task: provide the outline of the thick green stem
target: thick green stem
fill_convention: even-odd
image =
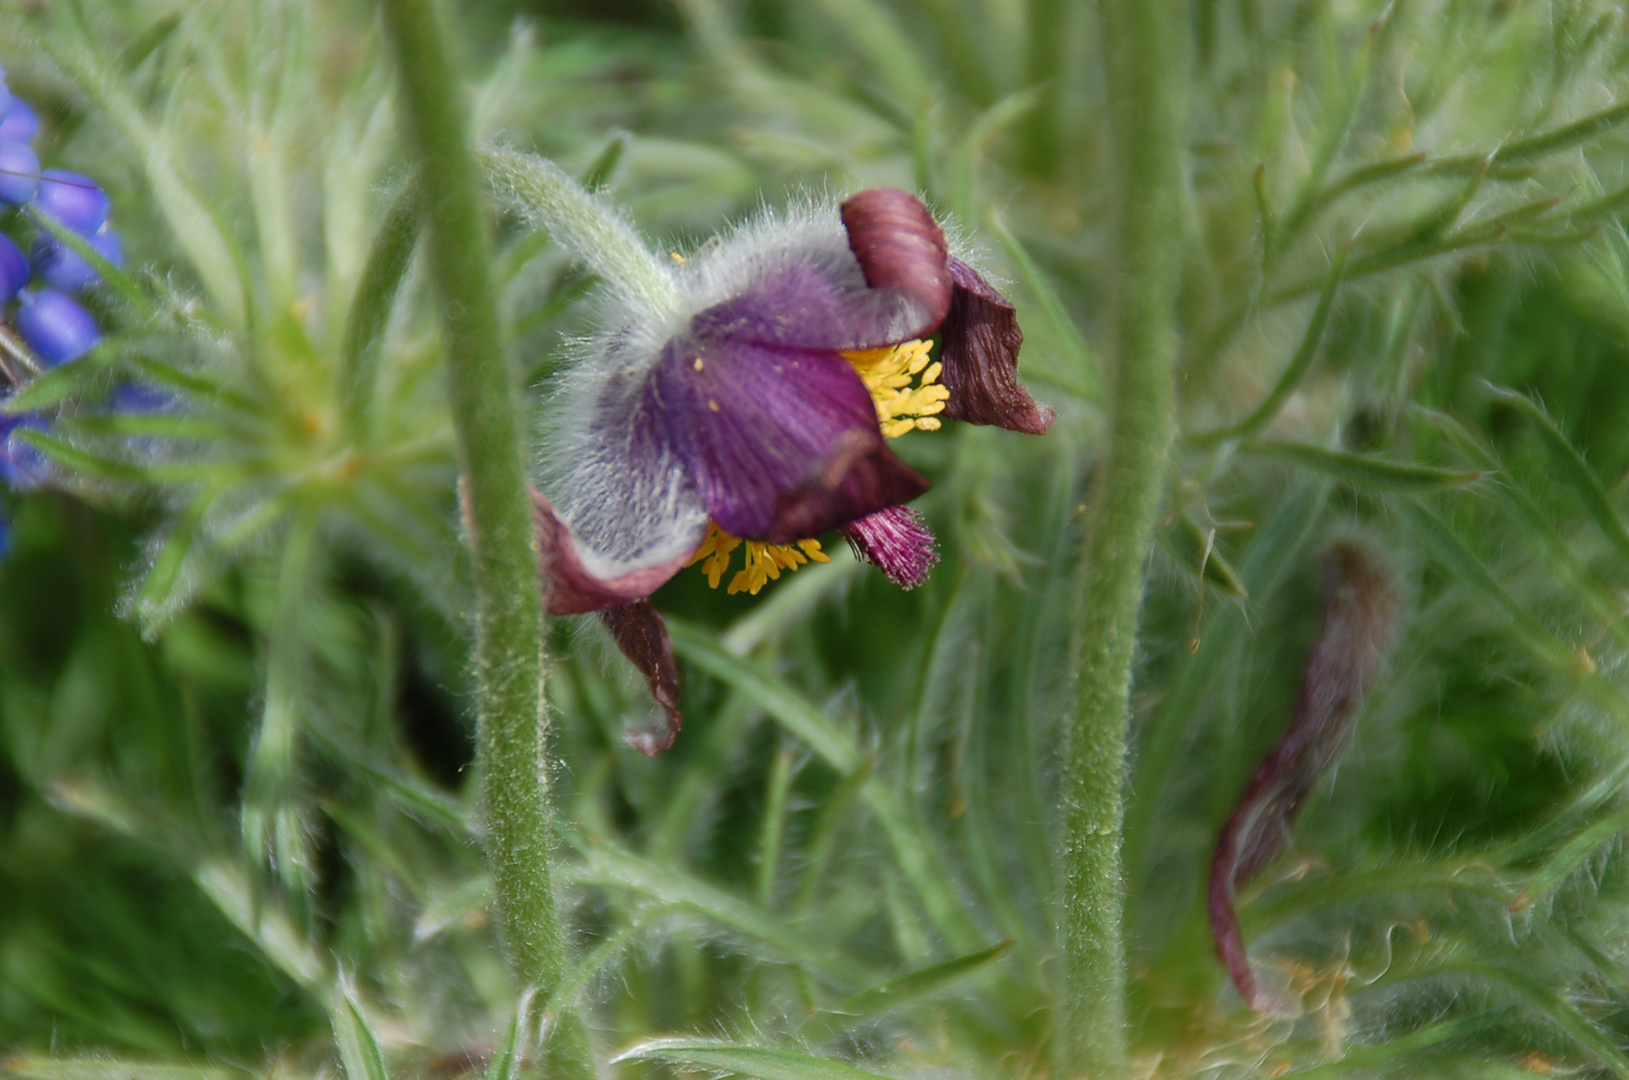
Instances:
[[[1081,656],[1064,783],[1065,827],[1064,937],[1066,953],[1065,1047],[1068,1076],[1110,1078],[1123,1073],[1126,1060],[1126,957],[1121,923],[1124,909],[1121,851],[1124,810],[1123,787],[1130,686],[1146,572],[1173,425],[1174,313],[1181,263],[1183,160],[1181,142],[1184,87],[1177,48],[1182,30],[1173,0],[1100,0],[1099,7],[1117,170],[1118,270],[1115,385],[1112,400],[1112,432],[1083,557],[1077,627]]]
[[[479,759],[488,852],[494,876],[500,927],[515,981],[550,995],[568,969],[551,880],[550,809],[546,783],[542,621],[536,554],[517,414],[515,380],[502,350],[489,273],[489,248],[462,101],[445,50],[446,35],[431,0],[383,0],[384,21],[396,56],[405,123],[420,161],[420,179],[427,214],[429,263],[442,307],[450,402],[467,489],[476,596],[475,659]],[[587,1078],[593,1074],[582,1022],[566,1016],[552,1041],[550,1076]]]

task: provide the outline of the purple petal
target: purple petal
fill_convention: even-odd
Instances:
[[[630,729],[623,737],[628,744],[648,756],[656,756],[671,747],[682,724],[682,715],[679,709],[680,684],[672,647],[662,617],[647,601],[641,601],[601,611],[600,617],[624,654],[644,676],[653,699],[662,707],[666,715],[665,725],[658,728]]]
[[[844,201],[840,209],[850,246],[860,264],[867,284],[878,291],[896,291],[910,298],[928,317],[934,327],[944,319],[952,301],[952,282],[947,265],[949,256],[944,234],[925,206],[913,195],[898,188],[875,188],[862,191]]]
[[[833,529],[885,507],[909,501],[928,489],[928,482],[893,455],[881,433],[870,394],[850,363],[837,353],[766,348],[741,341],[673,341],[655,372],[655,391],[666,416],[676,452],[694,478],[707,511],[723,530],[744,538],[785,544]]]
[[[98,184],[87,176],[64,170],[53,169],[42,172],[35,204],[69,229],[88,236],[94,233],[106,223],[110,207],[110,199]]]
[[[27,102],[14,96],[0,119],[0,140],[11,140],[25,143],[31,141],[39,131],[39,122],[37,114]]]
[[[91,264],[72,249],[53,236],[42,236],[36,242],[33,252],[33,262],[40,277],[53,288],[66,292],[77,292],[88,288],[100,281],[100,274]],[[86,238],[91,247],[114,267],[122,266],[122,243],[118,233],[104,226],[100,231]]]
[[[955,287],[948,314],[941,327],[942,383],[951,390],[944,416],[973,423],[993,425],[1030,434],[1043,435],[1055,418],[1054,409],[1037,403],[1017,381],[1017,360],[1023,339],[1012,305],[968,265],[952,257],[948,268]]]
[[[15,323],[17,330],[46,366],[53,366],[76,359],[97,344],[101,336],[93,317],[74,300],[54,290],[42,289],[35,292],[20,294]]]
[[[534,521],[543,558],[542,579],[546,609],[552,615],[582,614],[624,606],[648,596],[686,565],[694,545],[670,560],[609,577],[597,575],[585,566],[580,546],[545,496],[533,491]]]
[[[698,338],[715,341],[738,341],[761,346],[839,352],[879,347],[929,335],[943,319],[943,311],[924,307],[915,296],[898,289],[868,287],[855,259],[850,252],[793,251],[783,252],[777,264],[729,298],[693,316],[690,332]]]
[[[13,140],[0,140],[0,202],[23,204],[34,198],[39,184],[39,160],[34,150],[27,143]]]
[[[1262,761],[1219,838],[1211,870],[1208,906],[1217,951],[1245,1002],[1257,1011],[1294,1011],[1256,983],[1235,911],[1235,892],[1278,857],[1287,846],[1293,826],[1318,782],[1340,757],[1354,729],[1366,688],[1385,660],[1399,614],[1400,600],[1393,574],[1372,552],[1354,542],[1334,544],[1325,558],[1325,595],[1322,628],[1306,666],[1295,713],[1282,739]]]
[[[856,555],[875,566],[903,588],[909,590],[923,584],[939,558],[935,538],[920,515],[909,507],[893,506],[866,516],[843,527],[842,531]]]
[[[28,281],[30,276],[28,261],[21,250],[9,237],[0,233],[0,305],[13,299]]]

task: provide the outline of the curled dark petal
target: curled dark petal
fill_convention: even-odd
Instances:
[[[1320,634],[1306,665],[1295,713],[1283,737],[1259,766],[1219,838],[1211,870],[1208,909],[1217,951],[1245,1002],[1257,1011],[1294,1011],[1256,983],[1235,911],[1235,892],[1278,857],[1287,846],[1293,826],[1318,782],[1340,757],[1354,729],[1366,688],[1380,669],[1392,640],[1400,609],[1399,594],[1391,571],[1375,554],[1360,544],[1342,541],[1326,554],[1324,614]]]
[[[884,507],[910,501],[928,488],[928,482],[894,455],[881,434],[871,396],[849,362],[837,353],[767,348],[740,341],[673,341],[655,373],[656,391],[673,432],[674,448],[695,481],[708,512],[724,531],[749,539],[787,543],[831,530]]]
[[[955,287],[948,314],[941,327],[942,383],[951,390],[944,416],[977,424],[993,425],[1030,434],[1043,434],[1056,417],[1053,408],[1037,403],[1017,380],[1017,359],[1024,338],[1012,305],[971,267],[955,258],[949,259],[949,273]]]
[[[648,596],[687,564],[690,551],[665,562],[612,577],[598,577],[586,569],[571,533],[542,494],[533,491],[534,524],[540,544],[543,595],[548,613],[556,616],[586,613],[624,606]]]
[[[943,231],[920,200],[910,193],[897,188],[871,188],[855,194],[841,204],[840,211],[850,247],[861,266],[867,284],[876,290],[897,290],[914,298],[924,311],[937,313],[932,325],[938,325],[952,304],[952,280],[948,270],[949,254]]]
[[[939,557],[935,538],[918,512],[903,506],[892,506],[854,521],[841,530],[856,555],[879,569],[903,588],[908,590],[924,583]]]
[[[682,715],[679,709],[680,683],[671,643],[662,617],[646,600],[636,602],[600,611],[601,619],[624,654],[644,676],[652,696],[665,712],[665,723],[662,727],[629,729],[624,736],[624,742],[648,756],[656,756],[671,747],[682,724]]]

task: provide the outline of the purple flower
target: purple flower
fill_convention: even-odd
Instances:
[[[13,299],[28,281],[30,276],[28,261],[16,244],[7,236],[0,234],[0,304],[6,303]]]
[[[661,314],[623,308],[592,343],[566,392],[544,494],[536,495],[537,525],[546,559],[544,589],[552,615],[599,612],[669,712],[668,728],[629,739],[648,754],[667,748],[678,728],[677,688],[662,622],[644,599],[686,564],[698,561],[717,586],[734,550],[744,546],[748,566],[733,577],[730,591],[749,591],[810,559],[824,562],[817,536],[841,529],[858,553],[907,588],[922,582],[936,557],[932,535],[917,514],[903,508],[930,485],[891,450],[889,439],[912,429],[933,430],[944,416],[1040,435],[1054,417],[1016,382],[1016,359],[1022,339],[1012,306],[968,265],[951,256],[943,231],[917,197],[897,189],[881,188],[744,227],[672,269],[681,310]],[[927,337],[942,334],[939,359],[931,363]]]
[[[39,184],[40,166],[37,154],[26,142],[0,139],[0,202],[22,204],[34,198]]]
[[[52,287],[64,292],[77,292],[88,288],[100,281],[100,273],[76,252],[54,236],[44,235],[36,240],[32,253],[34,266],[40,277]],[[115,231],[105,225],[99,231],[85,238],[89,245],[110,264],[116,267],[122,265],[123,253],[121,238]]]
[[[97,344],[101,337],[93,317],[73,299],[51,289],[20,293],[20,302],[15,321],[17,330],[47,368],[76,359]]]
[[[68,228],[87,237],[95,233],[106,223],[111,205],[109,197],[95,181],[81,174],[65,170],[52,169],[41,172],[36,206]]]
[[[0,139],[28,143],[37,135],[40,126],[38,116],[29,104],[20,98],[12,97],[8,106],[0,116]]]

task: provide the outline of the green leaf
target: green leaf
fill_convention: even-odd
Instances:
[[[1159,531],[1158,536],[1162,547],[1188,570],[1229,594],[1242,599],[1248,597],[1248,591],[1238,573],[1214,547],[1214,530],[1204,530],[1187,512],[1179,513],[1172,525]]]
[[[118,337],[107,337],[83,356],[45,371],[21,387],[4,402],[3,411],[8,415],[19,415],[53,406],[66,399],[86,392],[98,386],[105,376],[106,371],[118,357],[125,343]]]
[[[1025,289],[1037,303],[1048,324],[1070,360],[1070,372],[1081,380],[1071,388],[1083,399],[1093,403],[1101,403],[1104,396],[1101,372],[1085,340],[1061,300],[1027,250],[1009,230],[999,213],[993,209],[986,217],[986,225],[1003,247]]]
[[[588,192],[597,192],[608,187],[631,141],[631,136],[625,132],[618,132],[612,135],[600,152],[580,177],[582,185]]]
[[[355,986],[348,977],[342,977],[335,994],[335,1000],[330,1010],[330,1018],[338,1050],[348,1080],[391,1080],[378,1040],[358,1001]]]
[[[613,1064],[628,1061],[648,1061],[766,1080],[887,1080],[882,1076],[836,1061],[795,1052],[755,1046],[679,1038],[653,1040],[633,1046],[612,1059]]]
[[[908,972],[854,995],[806,1022],[801,1033],[812,1042],[817,1043],[856,1023],[945,989],[1007,955],[1015,943],[1007,941],[977,952]]]
[[[1624,809],[1594,824],[1576,836],[1534,873],[1525,888],[1508,906],[1511,911],[1523,910],[1545,895],[1593,855],[1600,847],[1629,830],[1629,809]]]
[[[1604,486],[1580,453],[1560,430],[1542,406],[1528,396],[1484,382],[1487,392],[1497,401],[1515,409],[1528,419],[1538,432],[1556,467],[1560,478],[1573,488],[1587,512],[1621,555],[1629,557],[1629,533],[1613,506]]]
[[[195,1065],[181,1062],[145,1061],[107,1056],[63,1057],[20,1054],[0,1059],[0,1076],[13,1077],[23,1080],[236,1080],[247,1074],[221,1065]]]
[[[1308,444],[1272,441],[1246,442],[1238,447],[1239,453],[1270,457],[1338,479],[1356,486],[1385,492],[1414,493],[1442,490],[1472,483],[1486,476],[1486,472],[1455,470],[1396,462],[1382,458],[1330,450]]]
[[[422,197],[416,179],[410,179],[392,202],[374,238],[348,314],[342,351],[342,395],[346,417],[354,423],[365,423],[371,410],[377,382],[379,345],[417,244],[422,222]]]
[[[538,994],[535,989],[529,988],[521,994],[513,1015],[504,1035],[493,1050],[483,1080],[515,1080],[520,1075],[521,1065],[526,1055],[526,1047],[535,1026],[535,1013]]]
[[[1267,396],[1251,414],[1234,426],[1194,437],[1193,442],[1199,446],[1213,445],[1228,438],[1251,438],[1272,422],[1285,403],[1304,378],[1317,356],[1351,248],[1350,243],[1341,249],[1332,263],[1316,306],[1297,352]]]
[[[90,265],[103,281],[135,309],[142,321],[150,321],[157,313],[151,302],[131,278],[112,264],[82,236],[66,226],[36,204],[29,204],[28,214],[38,224]]]

